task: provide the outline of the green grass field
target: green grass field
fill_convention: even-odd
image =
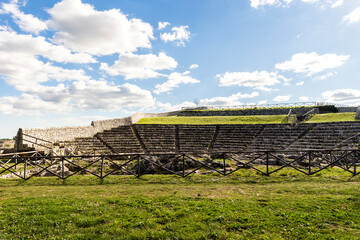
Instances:
[[[140,119],[136,124],[192,124],[196,125],[209,124],[265,124],[282,123],[286,115],[254,115],[252,116],[217,116],[195,117],[179,117],[175,116],[169,117],[147,118]],[[350,121],[355,121],[355,113],[332,113],[328,114],[317,114],[307,122],[312,122],[316,123],[321,122],[327,122]]]
[[[328,122],[351,121],[355,121],[355,117],[356,113],[348,112],[344,113],[337,113],[319,114],[315,115],[307,122],[311,123]]]
[[[162,175],[144,176],[138,179],[132,176],[112,176],[101,181],[93,177],[85,176],[73,177],[65,181],[54,178],[35,178],[25,182],[20,180],[0,180],[0,230],[7,239],[357,239],[360,235],[360,179],[335,168],[321,172],[315,176],[308,177],[292,170],[286,169],[270,177],[262,176],[251,170],[244,169],[233,175],[225,177],[213,174],[207,175],[197,175],[184,179],[176,176]]]

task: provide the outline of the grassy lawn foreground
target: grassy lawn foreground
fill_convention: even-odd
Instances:
[[[9,239],[243,239],[355,239],[360,236],[360,177],[353,178],[348,174],[337,169],[330,169],[310,177],[303,175],[292,170],[284,170],[270,177],[262,176],[251,170],[242,170],[235,174],[225,177],[214,174],[206,175],[197,175],[184,179],[174,176],[158,175],[144,176],[139,179],[132,176],[112,176],[102,181],[93,177],[79,176],[64,181],[54,178],[35,178],[25,182],[18,180],[0,180],[0,231]]]

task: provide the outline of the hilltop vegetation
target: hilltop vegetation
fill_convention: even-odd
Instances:
[[[286,115],[254,115],[250,116],[215,116],[193,117],[180,117],[176,116],[168,117],[146,118],[140,119],[136,124],[192,124],[196,125],[209,124],[274,124],[278,124],[282,123]],[[327,114],[317,114],[308,121],[310,123],[328,122],[351,121],[355,121],[355,117],[356,113],[329,113]]]

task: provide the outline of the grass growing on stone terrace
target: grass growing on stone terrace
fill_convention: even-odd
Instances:
[[[270,177],[266,177],[248,169],[243,169],[235,174],[225,177],[214,174],[206,175],[197,175],[184,179],[175,176],[163,175],[144,176],[138,179],[132,176],[112,176],[102,181],[93,177],[85,176],[72,177],[65,181],[54,178],[35,178],[25,182],[21,180],[0,180],[0,230],[7,239],[243,239],[356,239],[360,234],[360,192],[360,179],[338,169],[334,168],[309,177],[290,169],[285,169]]]
[[[178,116],[168,117],[146,118],[140,119],[136,124],[192,124],[196,125],[215,124],[264,124],[281,123],[286,116],[287,115],[254,115],[250,116],[215,116],[193,117],[188,117]]]
[[[308,122],[310,123],[329,122],[349,121],[355,121],[355,117],[356,113],[354,112],[346,112],[344,113],[335,113],[321,114],[317,114],[312,117]]]
[[[140,119],[136,124],[192,124],[196,125],[209,124],[273,124],[275,123],[280,124],[284,119],[287,115],[253,115],[251,116],[215,116],[193,117],[179,117],[175,116],[169,117],[147,118]],[[328,122],[351,121],[355,121],[355,117],[356,113],[349,112],[351,113],[337,113],[321,114],[317,114],[311,118],[308,122],[311,123]]]

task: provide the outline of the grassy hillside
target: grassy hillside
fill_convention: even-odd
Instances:
[[[175,117],[177,116],[170,117],[148,118],[144,118],[139,120],[138,124],[200,124],[198,125],[205,124],[264,124],[281,123],[285,117],[285,115],[254,115],[252,116],[217,116],[195,117]],[[326,122],[351,121],[355,121],[355,113],[330,113],[328,114],[317,114],[307,122],[311,123]]]
[[[70,178],[66,182],[53,178],[36,178],[25,182],[18,180],[0,180],[0,230],[7,239],[243,239],[354,239],[360,235],[360,195],[358,190],[360,186],[360,177],[351,178],[349,174],[337,169],[326,170],[315,176],[309,177],[302,175],[294,170],[284,170],[271,177],[260,176],[253,171],[245,169],[236,174],[225,177],[217,175],[197,175],[184,179],[178,177],[161,175],[144,176],[139,179],[131,176],[112,176],[101,181],[92,177],[82,176]]]

